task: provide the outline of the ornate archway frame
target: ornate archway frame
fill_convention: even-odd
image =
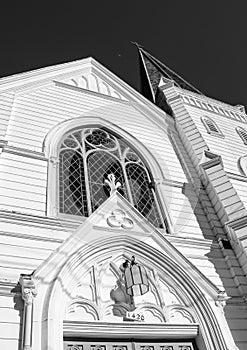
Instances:
[[[201,350],[232,350],[236,348],[224,316],[221,299],[224,303],[224,298],[219,290],[211,283],[182,255],[155,229],[151,236],[156,237],[156,242],[153,246],[145,243],[132,233],[127,235],[126,231],[108,232],[104,238],[94,237],[88,244],[83,244],[83,233],[90,231],[91,220],[89,218],[78,231],[78,233],[69,238],[58,251],[51,256],[34,274],[34,280],[37,285],[38,294],[35,300],[33,319],[33,330],[35,334],[33,348],[37,350],[63,350],[63,335],[89,336],[98,332],[106,337],[114,336],[114,330],[118,332],[119,336],[127,337],[127,331],[124,324],[96,323],[86,324],[82,322],[72,324],[64,321],[65,309],[69,299],[70,291],[75,287],[72,271],[80,274],[85,264],[89,265],[93,262],[115,253],[131,255],[134,250],[139,262],[153,267],[176,287],[177,292],[189,306],[194,318],[198,324],[182,325],[160,324],[156,326],[152,325],[136,326],[134,331],[136,337],[152,336],[156,333],[156,338],[164,336],[173,338],[180,333],[188,338],[196,338],[197,347]],[[154,246],[159,243],[159,250]]]
[[[43,145],[43,150],[47,159],[49,160],[48,165],[47,197],[47,206],[46,211],[48,216],[55,217],[59,217],[59,190],[58,186],[59,158],[59,147],[62,137],[71,130],[81,127],[103,127],[108,129],[120,136],[136,150],[140,154],[142,159],[150,170],[156,186],[157,196],[159,203],[167,222],[169,232],[173,234],[173,224],[161,186],[165,180],[166,176],[164,169],[162,170],[158,161],[146,146],[144,145],[133,136],[115,124],[110,122],[103,118],[98,116],[87,116],[89,117],[82,116],[64,121],[58,124],[49,131],[44,140]],[[167,174],[169,173],[167,169]]]

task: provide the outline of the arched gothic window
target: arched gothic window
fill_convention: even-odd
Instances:
[[[72,131],[64,136],[59,151],[59,201],[60,213],[81,216],[88,216],[102,204],[110,196],[110,189],[105,180],[109,174],[114,174],[117,181],[121,183],[121,187],[117,191],[131,202],[140,213],[150,221],[155,226],[161,228],[166,227],[165,222],[160,212],[153,186],[153,182],[147,168],[134,149],[127,144],[124,140],[104,129],[95,127],[83,128]]]
[[[224,137],[223,133],[221,131],[215,122],[210,118],[206,116],[205,116],[201,118],[201,119],[208,133],[215,136]]]

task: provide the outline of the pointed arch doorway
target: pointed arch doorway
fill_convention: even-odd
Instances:
[[[133,350],[167,350],[166,346],[174,346],[170,350],[206,350],[227,350],[226,337],[231,343],[222,311],[216,302],[219,298],[219,290],[205,277],[156,229],[131,208],[129,203],[117,193],[107,200],[78,229],[35,273],[34,277],[40,291],[35,300],[34,315],[35,327],[40,330],[40,339],[36,336],[34,340],[35,349],[42,350],[89,350],[113,350],[114,344],[121,347],[114,350],[129,350],[127,344]],[[138,262],[148,270],[150,292],[146,293],[144,299],[135,299],[136,311],[141,312],[145,315],[145,322],[138,324],[134,322],[124,322],[113,313],[114,300],[110,299],[111,290],[116,285],[117,277],[112,262],[118,267],[134,253]],[[108,228],[107,223],[107,215],[117,208],[125,211],[134,223],[133,229],[129,230],[118,227]],[[126,341],[121,345],[117,340]]]

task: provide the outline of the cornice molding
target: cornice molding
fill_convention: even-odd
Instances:
[[[46,158],[44,153],[23,148],[11,146],[8,146],[6,142],[6,145],[3,146],[3,151],[7,153],[15,154],[16,155],[30,158],[35,159],[46,161],[48,161],[48,159]],[[1,148],[1,144],[0,146]]]
[[[89,58],[85,58],[80,60],[50,66],[36,69],[27,72],[16,74],[6,77],[0,79],[0,91],[4,91],[12,89],[15,90],[21,89],[33,86],[37,86],[37,84],[42,85],[47,82],[52,81],[53,76],[61,76],[69,74],[72,71],[84,69],[90,66],[93,60],[90,56]]]
[[[166,84],[159,87],[164,91],[172,87],[176,96],[172,97],[168,100],[169,102],[174,100],[180,98],[184,105],[188,105],[195,108],[217,115],[221,115],[228,119],[229,119],[246,124],[247,122],[247,117],[245,113],[241,112],[239,108],[223,102],[204,95],[200,95],[185,89],[175,86],[173,82],[170,82]]]
[[[210,249],[219,248],[217,241],[206,240],[205,238],[201,239],[188,237],[179,237],[179,235],[173,236],[175,235],[164,234],[167,240],[168,240],[173,244],[176,246],[178,245],[186,247],[192,247],[192,246],[199,249]]]
[[[190,185],[184,182],[177,181],[166,179],[157,179],[156,181],[155,179],[155,184],[158,185],[166,185],[171,187],[184,188],[185,185]]]
[[[78,71],[89,69],[100,75],[101,78],[106,80],[109,83],[113,85],[116,90],[121,90],[120,93],[128,100],[134,103],[138,103],[148,114],[155,113],[155,117],[160,119],[160,123],[164,123],[164,116],[167,114],[143,96],[137,91],[122,80],[94,59],[90,57],[85,59],[38,69],[29,72],[23,73],[0,79],[0,91],[12,90],[21,93],[28,89],[41,87],[50,83],[54,84],[54,80],[56,81],[65,77],[68,77]],[[155,123],[155,118],[151,114],[151,117]],[[119,99],[114,99],[114,101],[124,101]]]
[[[15,296],[18,295],[21,297],[21,286],[16,283],[18,282],[14,281],[13,281],[1,279],[0,282],[0,296],[4,296],[13,297],[13,293]]]
[[[0,210],[0,221],[4,222],[5,221],[18,224],[22,223],[29,226],[38,227],[36,226],[47,228],[51,228],[54,230],[63,231],[67,231],[67,227],[73,228],[77,228],[78,224],[75,226],[75,222],[67,220],[62,220],[58,218],[43,217],[41,216],[30,215],[18,212],[4,210]]]
[[[231,228],[235,230],[238,230],[243,228],[247,228],[247,213],[246,215],[236,218],[235,218],[231,220],[226,222],[225,225],[226,225]]]
[[[226,171],[226,173],[229,179],[233,179],[244,182],[247,182],[247,177],[243,175],[239,174],[237,174]]]
[[[207,150],[204,150],[204,154],[200,162],[200,166],[205,170],[206,170],[217,165],[222,165],[223,168],[222,161],[222,157],[219,155],[213,153]]]
[[[57,239],[48,237],[37,236],[24,233],[26,234],[24,234],[11,232],[5,231],[0,231],[0,236],[13,237],[25,239],[37,241],[42,241],[47,242],[56,243],[60,244],[64,242],[65,241],[61,239]]]
[[[126,104],[130,104],[130,101],[108,95],[94,91],[86,89],[79,87],[73,86],[67,83],[65,83],[54,80],[55,85],[58,86],[75,91],[79,93],[82,93],[94,96],[96,96],[103,99],[115,102]]]
[[[87,337],[100,338],[108,336],[115,339],[119,337],[129,339],[129,338],[148,339],[158,339],[162,338],[169,339],[193,339],[197,336],[199,332],[199,328],[198,324],[189,324],[185,325],[177,324],[152,324],[144,323],[138,324],[133,322],[115,323],[106,323],[101,322],[97,323],[69,321],[64,321],[63,328],[65,337]]]
[[[7,140],[2,140],[1,138],[0,143],[0,148],[5,148],[7,146],[8,142]]]

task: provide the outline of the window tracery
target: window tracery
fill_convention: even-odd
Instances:
[[[124,140],[104,129],[96,127],[76,129],[65,135],[61,143],[59,154],[59,203],[60,213],[81,216],[88,216],[100,206],[110,195],[110,188],[107,184],[106,180],[109,174],[114,174],[117,182],[121,182],[121,187],[117,190],[122,196],[129,200],[134,207],[155,226],[162,228],[166,226],[161,214],[159,208],[149,172],[147,168],[135,150],[127,144]]]

